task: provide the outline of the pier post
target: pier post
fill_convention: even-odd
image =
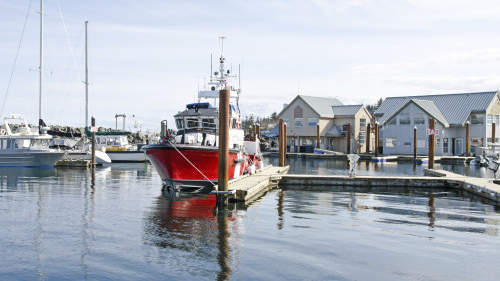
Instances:
[[[370,140],[371,138],[370,133],[371,129],[371,125],[372,124],[368,123],[366,129],[365,141],[366,145],[365,153],[370,153]]]
[[[256,140],[259,139],[259,141],[261,136],[260,133],[260,125],[258,124],[256,124]]]
[[[435,136],[433,132],[432,131],[430,135],[429,133],[429,144],[428,167],[429,169],[433,169],[434,163],[434,150],[435,140]],[[435,128],[435,120],[436,119],[432,118],[429,121],[429,129],[431,129],[433,131]]]
[[[283,138],[284,140],[283,131],[284,131],[283,126],[284,128],[283,120],[281,119],[279,119],[279,124],[278,135],[279,139],[278,143],[279,159],[279,166],[282,167],[284,166],[283,160],[284,158],[284,151]]]
[[[284,149],[283,158],[283,166],[286,166],[286,161],[287,145],[287,126],[285,122],[283,124],[283,137],[284,135],[283,142]]]
[[[378,155],[379,149],[379,124],[376,120],[375,125],[375,157],[379,156]]]
[[[229,127],[230,113],[229,104],[230,94],[229,89],[225,88],[225,89],[220,90],[219,97],[219,142],[218,165],[218,191],[227,191],[228,185],[228,175],[229,141]]]
[[[493,121],[492,126],[492,134],[491,138],[493,145],[496,141],[496,137],[495,135],[496,129],[496,125]]]
[[[418,127],[414,126],[413,131],[413,142],[414,146],[413,153],[414,161],[416,164],[417,156],[417,144],[418,146],[417,139],[417,128]]]
[[[91,132],[92,136],[91,143],[91,163],[92,167],[95,167],[96,163],[95,150],[96,137],[95,118],[93,115],[91,118]]]
[[[316,128],[317,130],[317,142],[316,146],[319,150],[321,148],[320,145],[320,129],[319,122],[316,127],[318,128]]]
[[[468,157],[469,157],[470,147],[469,143],[470,135],[470,123],[468,120],[466,123],[466,138],[465,143],[466,149],[465,156]]]
[[[349,122],[347,125],[347,145],[346,143],[347,147],[346,151],[347,153],[345,154],[349,154],[352,152],[350,151],[351,145],[351,126]]]

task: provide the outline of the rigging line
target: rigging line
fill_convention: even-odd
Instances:
[[[181,152],[173,143],[170,143],[175,150],[197,171],[215,187],[216,185],[201,171]]]
[[[11,71],[9,80],[7,86],[6,90],[0,111],[0,117],[1,115],[2,117],[5,106],[9,92],[11,84],[13,80],[14,75],[16,66],[23,40],[24,36],[25,30],[29,16],[29,15],[31,8],[32,0],[28,0],[28,5],[21,33],[21,36],[19,42],[14,60]]]
[[[76,68],[77,63],[75,53],[71,43],[72,43],[70,38],[69,33],[67,26],[65,22],[64,16],[63,14],[61,5],[60,0],[58,0],[57,3],[59,16],[61,20],[66,37],[66,43],[69,50],[70,51],[73,62],[73,67]]]

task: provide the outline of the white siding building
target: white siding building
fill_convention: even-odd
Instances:
[[[389,155],[394,154],[413,154],[413,128],[417,128],[417,153],[425,156],[428,152],[428,138],[426,130],[429,126],[429,119],[434,118],[439,134],[436,138],[436,144],[435,151],[436,155],[463,155],[465,151],[466,122],[470,122],[470,152],[474,153],[476,147],[485,146],[487,142],[491,142],[492,124],[495,122],[497,142],[500,132],[500,102],[499,91],[489,92],[440,95],[400,97],[391,97],[386,99],[375,113],[375,117],[380,126],[380,144],[383,148],[383,154]]]

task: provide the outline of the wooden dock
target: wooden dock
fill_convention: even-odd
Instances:
[[[430,170],[426,169],[425,176],[411,177],[413,176],[359,176],[351,177],[343,175],[279,175],[279,184],[281,188],[287,188],[314,191],[334,190],[339,187],[351,187],[354,191],[358,188],[375,188],[382,189],[389,192],[399,188],[413,187],[434,188],[451,188],[465,191],[489,200],[494,205],[500,206],[500,185],[493,179],[469,177],[442,170]]]
[[[258,171],[252,175],[246,175],[234,180],[229,181],[227,194],[231,200],[249,203],[265,193],[272,188],[277,186],[277,182],[281,176],[287,173],[289,169],[289,166],[282,167],[272,166],[268,166],[263,169]]]

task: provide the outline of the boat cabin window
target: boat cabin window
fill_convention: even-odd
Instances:
[[[177,129],[183,129],[184,127],[184,120],[182,119],[176,119],[176,123]]]
[[[199,120],[195,118],[188,118],[187,121],[187,128],[198,128],[198,126]]]
[[[32,141],[32,147],[37,149],[48,148],[49,146],[49,142],[51,141],[47,140],[36,139]]]
[[[203,128],[216,128],[215,120],[212,118],[208,119],[202,119],[202,122]]]

